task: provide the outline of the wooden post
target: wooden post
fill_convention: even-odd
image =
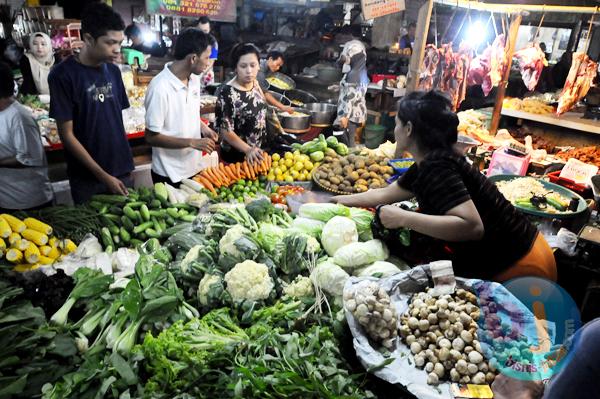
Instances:
[[[429,30],[433,4],[433,0],[429,0],[419,9],[415,35],[415,43],[413,47],[412,52],[407,80],[406,92],[408,93],[416,90],[418,84],[419,74],[419,70],[423,60],[425,48],[427,43],[427,38]]]
[[[508,34],[508,47],[506,51],[508,59],[508,63],[502,77],[502,79],[498,87],[492,117],[490,129],[490,133],[494,134],[497,132],[501,115],[502,108],[511,68],[512,64],[512,59],[515,49],[518,31],[522,20],[522,16],[520,12],[513,15]]]

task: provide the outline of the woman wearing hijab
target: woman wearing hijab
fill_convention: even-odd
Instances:
[[[41,32],[36,32],[31,35],[29,39],[29,49],[21,59],[20,64],[20,69],[23,76],[23,82],[20,92],[24,94],[49,94],[48,77],[51,68],[55,62],[50,36]]]
[[[364,44],[358,40],[353,40],[346,43],[343,49],[339,61],[343,63],[342,71],[344,75],[340,83],[340,92],[338,102],[338,110],[336,119],[333,125],[338,125],[345,129],[344,138],[345,143],[350,147],[355,147],[355,136],[357,128],[365,122],[367,113],[366,102],[365,97],[369,81],[366,69],[366,50]]]

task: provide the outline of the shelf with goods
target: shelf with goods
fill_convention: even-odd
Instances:
[[[600,121],[588,119],[584,119],[582,113],[568,112],[560,116],[553,114],[536,114],[513,109],[502,108],[501,115],[511,117],[542,123],[594,134],[600,134]]]

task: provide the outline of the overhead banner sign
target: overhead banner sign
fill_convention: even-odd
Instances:
[[[367,20],[403,11],[405,10],[405,0],[361,0],[361,3],[363,14],[364,19]]]
[[[212,20],[224,22],[235,22],[237,14],[236,9],[236,0],[146,0],[146,11],[150,14],[158,14],[185,17],[194,17],[207,16]]]

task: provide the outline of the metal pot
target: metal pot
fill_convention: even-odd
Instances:
[[[294,80],[288,76],[284,74],[278,72],[270,74],[266,77],[267,81],[269,84],[269,90],[275,91],[281,93],[285,92],[287,90],[291,90],[295,88],[296,84]],[[272,83],[267,80],[270,78],[276,78],[281,81],[288,85],[289,86],[285,88],[276,86],[272,84]]]
[[[307,92],[297,89],[289,90],[284,93],[284,95],[289,101],[292,105],[300,107],[304,107],[305,104],[310,103],[314,103],[318,102],[317,98],[313,95]]]
[[[293,111],[303,113],[305,115],[301,116],[286,116],[286,113],[281,112],[278,115],[282,128],[287,131],[303,132],[309,130],[311,125],[311,114],[309,110],[302,108],[293,107]]]
[[[305,108],[311,113],[312,119],[312,125],[321,126],[323,127],[331,125],[335,119],[337,110],[337,106],[333,104],[327,103],[311,103],[305,104]]]
[[[339,82],[342,77],[342,73],[341,69],[336,67],[330,66],[319,66],[317,69],[317,74],[319,79],[324,82]]]
[[[289,99],[283,95],[277,92],[269,90],[268,93],[269,93],[278,101],[284,105],[287,106],[291,105],[291,103]]]

